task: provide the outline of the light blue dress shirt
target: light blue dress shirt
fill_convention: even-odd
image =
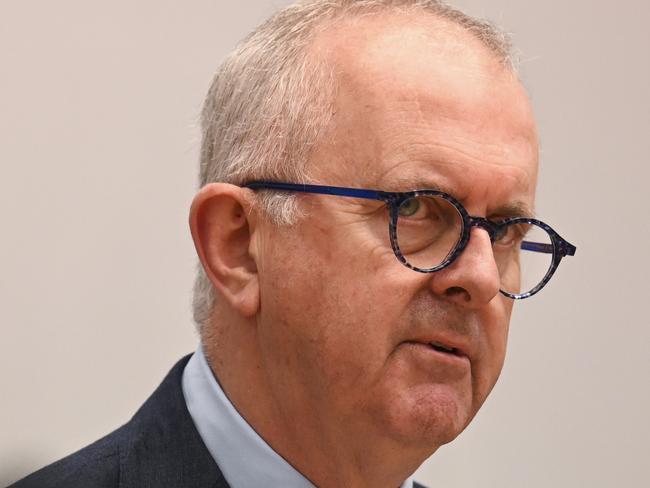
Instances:
[[[182,390],[188,410],[203,441],[231,488],[256,488],[262,486],[292,488],[315,488],[313,484],[270,447],[241,416],[226,396],[209,366],[200,345],[184,369],[182,380]],[[413,488],[413,482],[411,477],[402,484],[400,488]]]

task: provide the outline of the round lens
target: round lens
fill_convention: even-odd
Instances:
[[[440,196],[426,195],[418,195],[405,200],[398,208],[397,232],[397,244],[402,255],[411,266],[424,270],[432,269],[442,264],[458,244],[462,234],[462,216],[453,204]]]
[[[543,228],[533,224],[523,223],[513,223],[502,228],[493,244],[494,253],[501,279],[501,289],[506,292],[517,295],[529,292],[540,284],[552,265],[554,248],[551,237]]]

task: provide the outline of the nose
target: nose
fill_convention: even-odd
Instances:
[[[437,294],[447,299],[471,308],[478,308],[488,303],[499,293],[500,285],[500,275],[494,257],[490,236],[484,228],[475,225],[470,232],[470,238],[464,250],[453,263],[436,273],[432,273],[431,280],[432,290]]]

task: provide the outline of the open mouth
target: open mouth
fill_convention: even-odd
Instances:
[[[459,347],[453,347],[449,342],[443,343],[425,339],[421,340],[408,341],[404,343],[410,349],[410,353],[420,366],[427,368],[433,368],[433,370],[439,372],[444,370],[439,368],[452,368],[448,371],[454,371],[457,373],[465,375],[471,367],[471,362],[469,357],[463,348],[459,343]]]
[[[429,345],[430,347],[439,352],[456,355],[459,355],[459,350],[455,348],[451,347],[448,347],[439,343],[434,342],[430,342]]]

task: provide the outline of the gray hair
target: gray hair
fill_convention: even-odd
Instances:
[[[487,22],[473,18],[439,0],[307,0],[285,7],[253,31],[224,61],[218,70],[206,97],[201,117],[202,137],[200,156],[200,186],[216,181],[240,184],[253,180],[308,181],[305,168],[312,148],[329,123],[335,94],[335,81],[331,68],[308,50],[319,32],[337,20],[390,11],[406,13],[419,10],[460,25],[483,43],[505,67],[515,71],[512,49],[507,35]],[[291,195],[260,191],[256,203],[276,225],[291,225],[297,216],[296,200]],[[211,316],[215,301],[215,290],[199,262],[194,288],[193,307],[194,319],[200,333]]]

